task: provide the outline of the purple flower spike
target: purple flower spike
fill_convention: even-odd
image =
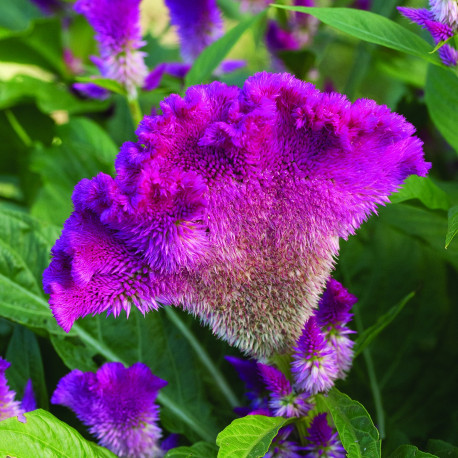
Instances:
[[[19,401],[16,401],[15,398],[16,393],[9,388],[5,372],[9,368],[10,364],[9,362],[0,357],[0,421],[14,416],[21,416],[24,412]]]
[[[177,27],[181,48],[181,52],[183,59],[186,63],[192,63],[205,48],[222,36],[223,32],[223,23],[221,15],[217,5],[216,0],[194,0],[191,8],[188,0],[164,0],[169,10],[172,25]]]
[[[338,370],[335,354],[333,350],[328,344],[316,322],[315,317],[311,317],[305,325],[301,336],[298,341],[293,355],[292,370],[298,389],[304,390],[314,394],[324,391],[328,391],[332,387],[337,376]]]
[[[145,43],[141,40],[141,34],[139,17],[141,0],[78,0],[74,6],[75,11],[85,16],[89,23],[96,31],[96,39],[99,44],[100,58],[93,57],[93,61],[98,67],[103,77],[109,78],[117,81],[125,87],[130,97],[135,97],[137,88],[142,86],[147,73],[147,69],[144,62],[145,53],[138,51]]]
[[[301,452],[302,452],[303,448],[297,442],[289,440],[289,436],[290,436],[294,429],[294,425],[289,425],[281,429],[273,441],[270,447],[268,452],[263,458],[299,458],[303,456]]]
[[[304,456],[308,458],[346,458],[346,452],[338,438],[337,433],[333,433],[332,429],[329,425],[326,418],[326,413],[323,413],[314,417],[310,427],[308,430],[308,434],[307,439],[310,443],[304,447],[305,452],[306,452]]]
[[[292,388],[290,383],[283,373],[274,367],[258,363],[259,370],[267,387],[270,392],[270,397],[269,406],[275,416],[292,417],[300,417],[305,415],[313,407],[306,401],[310,397],[310,393],[295,393]]]
[[[414,128],[403,117],[372,101],[363,99],[352,103],[338,93],[321,93],[311,84],[300,81],[288,74],[259,73],[248,79],[242,89],[217,82],[188,88],[184,99],[174,93],[161,103],[162,115],[145,116],[137,129],[138,142],[124,144],[116,160],[116,177],[101,174],[90,180],[81,180],[73,194],[74,212],[66,222],[62,235],[52,250],[53,260],[44,274],[44,284],[54,316],[67,332],[77,318],[106,311],[117,315],[135,305],[143,312],[165,305],[176,305],[201,318],[216,334],[247,353],[261,357],[290,349],[316,306],[338,254],[339,237],[346,238],[412,174],[426,175],[430,165],[424,161],[420,140],[414,136]]]
[[[95,373],[73,370],[60,380],[51,400],[52,404],[59,404],[71,408],[80,420],[89,428],[89,432],[98,438],[100,444],[119,456],[130,458],[142,458],[163,456],[158,442],[161,436],[161,430],[157,424],[159,416],[159,408],[155,403],[159,390],[168,383],[153,374],[145,364],[137,363],[127,369],[120,363],[113,362],[105,364]]]
[[[431,10],[436,20],[449,26],[456,31],[458,30],[458,2],[455,0],[429,0]]]
[[[37,404],[34,391],[33,388],[32,381],[29,379],[26,384],[24,391],[23,397],[21,403],[21,405],[23,412],[29,412],[37,409]]]

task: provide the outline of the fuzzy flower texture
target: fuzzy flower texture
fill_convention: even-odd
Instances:
[[[401,7],[397,8],[402,15],[419,25],[430,33],[436,45],[441,42],[445,41],[454,36],[458,31],[458,0],[429,0],[430,9]],[[458,62],[458,50],[448,44],[444,44],[438,51],[440,57],[443,63],[448,66],[456,66]]]
[[[138,142],[124,144],[116,160],[116,177],[101,173],[92,179],[84,179],[76,187],[73,195],[74,211],[66,222],[61,236],[52,249],[52,262],[44,274],[44,289],[50,296],[50,306],[59,324],[68,332],[78,317],[105,312],[117,315],[135,305],[144,313],[164,305],[176,305],[199,317],[219,336],[250,354],[264,356],[290,348],[316,306],[338,253],[340,237],[346,238],[412,174],[426,175],[430,165],[424,161],[421,141],[413,135],[415,130],[403,117],[370,100],[362,99],[352,103],[339,93],[324,93],[288,74],[258,73],[248,79],[242,89],[217,82],[189,88],[185,96],[171,95],[161,103],[162,114],[146,116],[137,129]]]

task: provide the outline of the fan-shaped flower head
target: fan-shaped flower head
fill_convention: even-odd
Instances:
[[[44,274],[44,290],[50,294],[50,305],[59,324],[68,332],[76,318],[105,311],[116,314],[134,304],[143,312],[157,308],[159,304],[179,306],[199,317],[212,328],[214,333],[248,353],[263,356],[289,349],[298,337],[304,324],[314,311],[338,253],[338,237],[346,238],[412,174],[426,175],[430,165],[424,162],[420,140],[413,136],[414,128],[401,116],[370,100],[362,99],[352,103],[338,93],[321,93],[311,84],[300,81],[288,74],[259,73],[248,79],[242,89],[217,82],[188,88],[185,98],[172,94],[161,103],[162,114],[144,117],[137,131],[138,143],[125,143],[116,160],[116,178],[104,174],[78,183],[73,195],[74,209],[52,251],[53,260]]]
[[[274,367],[258,363],[259,370],[270,393],[270,397],[269,406],[274,416],[293,417],[298,417],[305,416],[308,411],[312,408],[311,404],[306,400],[311,396],[306,392],[296,393],[292,388],[290,383],[283,373]]]
[[[23,420],[23,414],[36,409],[36,402],[31,380],[28,381],[24,389],[24,395],[22,401],[15,401],[16,393],[8,387],[8,384],[6,376],[6,370],[10,367],[10,363],[4,359],[0,357],[0,421],[17,415],[22,422]]]
[[[127,369],[120,363],[111,362],[103,365],[96,373],[73,370],[61,379],[52,397],[51,402],[69,407],[85,425],[89,427],[89,431],[98,438],[100,444],[119,456],[130,458],[143,458],[163,456],[158,441],[161,436],[161,431],[157,424],[159,413],[159,408],[155,403],[159,390],[168,383],[153,374],[145,364],[137,363]]]
[[[137,87],[141,87],[147,74],[147,70],[144,60],[145,53],[138,50],[146,43],[141,38],[140,22],[139,17],[141,0],[78,0],[74,7],[75,11],[85,16],[96,32],[96,39],[99,45],[100,57],[93,57],[93,61],[98,67],[102,76],[118,81],[124,86],[131,97],[135,96]],[[84,89],[83,83],[77,88]]]
[[[311,425],[307,431],[308,433],[307,439],[310,443],[304,447],[305,452],[304,456],[308,458],[346,458],[346,452],[338,438],[337,433],[332,430],[327,421],[327,413],[317,415],[313,419]]]
[[[351,294],[337,281],[331,278],[326,285],[326,289],[319,303],[318,308],[315,313],[317,323],[323,331],[330,346],[334,351],[339,378],[343,378],[351,366],[353,355],[353,347],[354,343],[347,335],[355,333],[345,325],[352,319],[353,314],[350,313],[350,309],[357,302],[357,298]]]

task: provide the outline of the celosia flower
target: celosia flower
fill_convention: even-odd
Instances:
[[[458,11],[458,5],[455,0],[440,0],[436,2],[431,2],[431,6],[436,5],[436,10],[419,9],[402,7],[397,7],[398,11],[406,17],[419,25],[430,33],[436,45],[440,42],[452,37],[457,29],[458,22],[458,14],[455,18],[453,14],[444,18],[443,10],[438,8],[439,4],[454,3]],[[448,44],[444,44],[438,51],[440,57],[443,63],[448,66],[453,66],[457,65],[458,59],[458,51]]]
[[[81,180],[73,194],[74,209],[52,251],[53,260],[44,274],[44,290],[50,294],[50,306],[59,324],[68,331],[77,318],[106,311],[117,315],[134,304],[143,312],[165,305],[176,305],[198,316],[213,329],[214,333],[248,353],[262,356],[288,350],[298,337],[304,324],[314,311],[338,253],[338,237],[346,238],[412,174],[426,175],[430,165],[424,162],[420,140],[413,136],[414,128],[403,117],[372,101],[363,99],[352,103],[338,93],[320,93],[312,84],[302,82],[287,74],[260,73],[248,79],[242,89],[217,82],[189,88],[184,98],[173,94],[161,103],[162,114],[144,117],[137,131],[138,143],[125,143],[116,159],[116,177],[101,174],[90,180]]]
[[[308,430],[308,434],[307,439],[310,443],[303,448],[306,452],[304,456],[308,458],[346,458],[346,452],[338,438],[338,436],[329,425],[326,418],[326,412],[313,418],[311,425]]]
[[[299,458],[303,456],[301,452],[302,452],[303,448],[296,442],[289,439],[289,437],[294,430],[294,425],[289,425],[281,429],[273,441],[270,447],[268,452],[263,458]]]
[[[96,373],[88,372],[84,373],[79,370],[73,370],[61,379],[52,397],[51,402],[69,407],[85,425],[89,427],[89,431],[98,438],[100,444],[119,456],[131,458],[142,458],[162,456],[162,452],[158,442],[161,436],[161,430],[158,426],[159,409],[155,402],[159,391],[168,383],[154,375],[148,367],[141,363],[137,363],[127,369],[120,363],[113,362],[104,364]]]
[[[102,76],[118,81],[125,87],[130,97],[135,97],[137,88],[142,86],[147,73],[147,69],[144,62],[145,53],[138,50],[145,44],[141,38],[139,15],[139,7],[141,0],[78,0],[74,7],[77,12],[84,15],[96,32],[95,37],[99,44],[100,58],[93,56],[93,60],[99,69]]]
[[[192,63],[205,48],[223,35],[223,24],[222,17],[217,5],[216,0],[193,0],[191,8],[188,0],[164,0],[169,10],[172,25],[176,27],[179,36],[182,58],[187,63]]]
[[[458,0],[430,0],[430,8],[434,16],[436,21],[446,24],[455,30],[458,30]]]
[[[15,401],[16,393],[8,387],[8,383],[6,377],[6,371],[10,366],[9,362],[0,357],[0,421],[15,416],[19,416],[20,421],[24,421],[23,414],[36,409],[36,402],[31,380],[28,381],[25,387],[22,401]]]
[[[327,284],[326,289],[319,303],[318,309],[315,313],[317,324],[321,327],[325,334],[328,343],[334,351],[339,378],[343,378],[346,372],[350,369],[353,356],[353,349],[354,342],[347,336],[355,332],[345,326],[352,318],[353,314],[350,313],[350,309],[357,302],[357,298],[351,294],[336,280],[330,279]]]
[[[338,369],[335,354],[332,348],[328,344],[325,338],[317,324],[315,317],[311,316],[304,327],[303,332],[294,349],[293,360],[291,365],[297,388],[310,392],[312,395],[322,391],[328,391],[333,385],[338,373]]]
[[[313,407],[306,401],[311,395],[306,392],[296,393],[292,388],[290,383],[283,373],[274,367],[258,363],[259,370],[270,393],[270,397],[269,406],[272,411],[274,416],[293,417],[300,417],[305,415]]]

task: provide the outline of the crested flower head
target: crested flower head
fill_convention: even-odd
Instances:
[[[103,77],[109,78],[117,81],[123,85],[131,97],[135,96],[137,87],[141,87],[147,74],[147,69],[144,62],[145,53],[137,50],[145,44],[141,39],[140,20],[139,20],[141,0],[77,0],[74,7],[76,12],[84,15],[96,33],[95,37],[99,44],[100,58],[94,56],[93,61],[98,67]]]
[[[334,351],[328,344],[316,321],[315,317],[312,316],[307,322],[294,350],[292,366],[292,371],[298,388],[310,392],[312,395],[322,391],[327,391],[332,387],[337,376],[338,370]]]
[[[271,366],[258,363],[259,370],[270,393],[270,397],[269,406],[274,416],[293,417],[300,417],[305,415],[313,407],[306,401],[310,396],[308,392],[297,393],[293,390],[289,381],[281,371]]]
[[[347,456],[345,450],[339,440],[337,433],[333,432],[327,421],[327,414],[323,413],[314,417],[308,431],[307,429],[308,435],[306,438],[310,443],[304,447],[305,453],[305,457],[310,458],[314,458],[318,457],[323,458],[344,458]]]
[[[161,431],[157,424],[159,413],[159,409],[155,402],[159,391],[168,383],[154,375],[148,367],[141,363],[137,363],[127,369],[120,363],[106,363],[95,373],[74,370],[61,379],[52,397],[51,402],[69,407],[85,425],[89,427],[89,431],[98,438],[100,444],[120,456],[130,458],[143,458],[161,456],[162,452],[158,442],[161,436]]]
[[[193,0],[191,8],[188,0],[164,0],[169,10],[172,25],[176,27],[180,42],[182,56],[185,62],[192,63],[195,59],[205,48],[223,35],[223,24],[222,17],[217,5],[216,0]]]
[[[179,306],[202,319],[219,336],[250,354],[264,356],[290,349],[315,308],[338,254],[339,237],[346,238],[412,174],[426,175],[430,165],[424,162],[420,140],[414,136],[414,128],[401,116],[370,100],[362,99],[352,103],[338,93],[324,93],[288,74],[259,73],[248,79],[242,89],[217,82],[188,88],[184,98],[173,94],[161,103],[162,115],[145,116],[137,131],[138,143],[125,143],[116,160],[116,177],[103,174],[79,182],[73,194],[74,212],[66,222],[61,236],[52,249],[53,260],[44,274],[44,290],[50,294],[50,306],[59,324],[68,332],[76,318],[105,311],[118,315],[122,309],[129,311],[132,304],[145,312],[162,304]]]

